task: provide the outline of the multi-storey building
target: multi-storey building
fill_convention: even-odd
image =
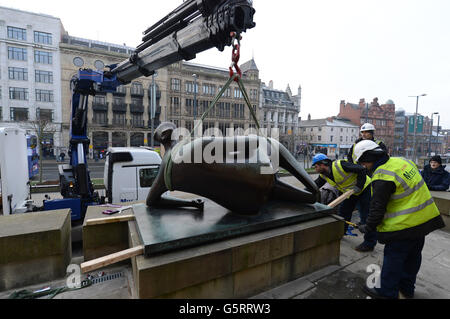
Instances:
[[[123,147],[151,145],[151,101],[153,81],[156,87],[156,118],[154,122],[154,128],[158,125],[159,115],[161,111],[161,103],[166,103],[165,94],[161,94],[161,87],[165,91],[167,78],[166,71],[162,68],[156,77],[142,77],[127,85],[119,87],[116,93],[100,94],[90,98],[88,109],[88,135],[91,141],[90,155],[95,156],[99,155],[109,147]],[[80,68],[98,69],[103,70],[105,66],[121,62],[129,58],[134,49],[129,47],[80,38],[72,37],[65,33],[60,44],[62,77],[62,82],[64,145],[69,146],[70,119],[72,115],[71,94],[71,80],[77,73]]]
[[[30,134],[40,135],[43,148],[43,157],[54,157],[62,145],[62,132],[61,125],[62,121],[61,102],[61,77],[59,43],[61,37],[62,27],[60,19],[49,15],[39,14],[4,7],[0,7],[0,126],[17,126],[23,128]]]
[[[431,151],[432,151],[438,147],[439,141],[436,137],[436,132],[431,132],[431,119],[420,114],[417,115],[416,138],[415,147],[414,145],[414,122],[415,114],[407,113],[403,110],[396,111],[395,124],[394,147],[391,151],[391,155],[398,156],[404,156],[412,159],[414,155],[414,146],[415,148],[417,157],[423,157],[429,155]],[[430,141],[430,136],[431,138],[431,144]]]
[[[301,87],[298,88],[298,95],[293,96],[289,86],[287,87],[286,91],[276,90],[271,80],[267,87],[263,82],[261,88],[261,111],[262,122],[269,133],[273,129],[278,129],[280,142],[284,145],[293,153],[297,152],[300,145],[300,138],[298,134],[299,116],[301,104]]]
[[[194,128],[194,122],[200,119],[207,110],[216,96],[222,89],[229,78],[229,70],[215,67],[180,61],[167,67],[167,95],[165,100],[167,104],[162,106],[161,118],[172,122],[178,127],[183,127],[190,131]],[[238,130],[242,133],[250,128],[255,128],[255,124],[237,83],[233,82],[212,110],[207,115],[203,123],[203,132],[211,128],[217,128],[225,136],[228,129]],[[259,79],[259,71],[252,68],[247,68],[245,63],[242,68],[243,72],[243,81],[252,105],[253,110],[258,114],[260,80]]]
[[[299,135],[303,145],[309,146],[309,152],[316,153],[323,153],[333,158],[344,158],[359,135],[359,126],[348,122],[337,120],[332,118],[313,120],[309,116],[307,121],[300,121],[299,126]]]
[[[354,124],[359,126],[365,123],[370,123],[376,126],[376,138],[382,140],[390,151],[394,147],[395,115],[395,104],[392,100],[388,100],[385,104],[381,105],[378,102],[378,98],[375,98],[370,104],[365,102],[365,98],[360,100],[359,104],[347,103],[343,100],[340,105],[340,112],[338,116],[339,118],[348,119]]]

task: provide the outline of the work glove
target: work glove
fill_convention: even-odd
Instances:
[[[361,233],[365,234],[371,232],[370,228],[365,224],[360,224],[362,223],[358,224],[358,228]]]
[[[358,188],[360,187],[354,186],[350,189],[353,190],[355,194],[362,192],[362,189]]]

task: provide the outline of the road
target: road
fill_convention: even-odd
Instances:
[[[43,181],[59,181],[58,165],[62,164],[61,162],[51,161],[43,161],[42,169],[43,175]],[[103,178],[104,172],[104,167],[105,161],[99,161],[97,162],[93,161],[88,161],[88,165],[90,172],[91,179]],[[38,180],[40,175],[37,175],[34,180]],[[64,164],[68,164],[67,160]]]

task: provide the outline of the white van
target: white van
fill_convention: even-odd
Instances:
[[[130,202],[145,201],[151,187],[158,174],[162,159],[158,153],[148,148],[109,148],[106,157],[106,162],[104,168],[104,183],[106,191],[106,197],[109,204],[125,204]]]

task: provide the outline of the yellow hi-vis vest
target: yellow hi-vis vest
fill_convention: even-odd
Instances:
[[[355,147],[357,143],[355,143],[354,145],[353,143],[352,153],[352,157],[353,163],[357,164],[355,152]],[[379,145],[383,142],[380,140],[374,140],[375,143]]]
[[[384,219],[381,224],[377,227],[378,232],[390,232],[402,230],[420,225],[440,215],[440,213],[432,197],[428,188],[415,164],[407,159],[392,157],[384,164],[377,168],[372,177],[373,182],[379,180],[395,182],[396,190],[388,202]]]
[[[333,162],[332,167],[332,172],[334,179],[334,181],[322,174],[320,174],[321,178],[325,179],[329,184],[337,188],[343,193],[349,191],[353,187],[357,185],[357,173],[349,173],[344,170],[342,166],[342,160],[338,160]],[[370,177],[366,176],[366,181],[362,191],[354,195],[360,195],[364,189],[370,185],[371,181]]]

